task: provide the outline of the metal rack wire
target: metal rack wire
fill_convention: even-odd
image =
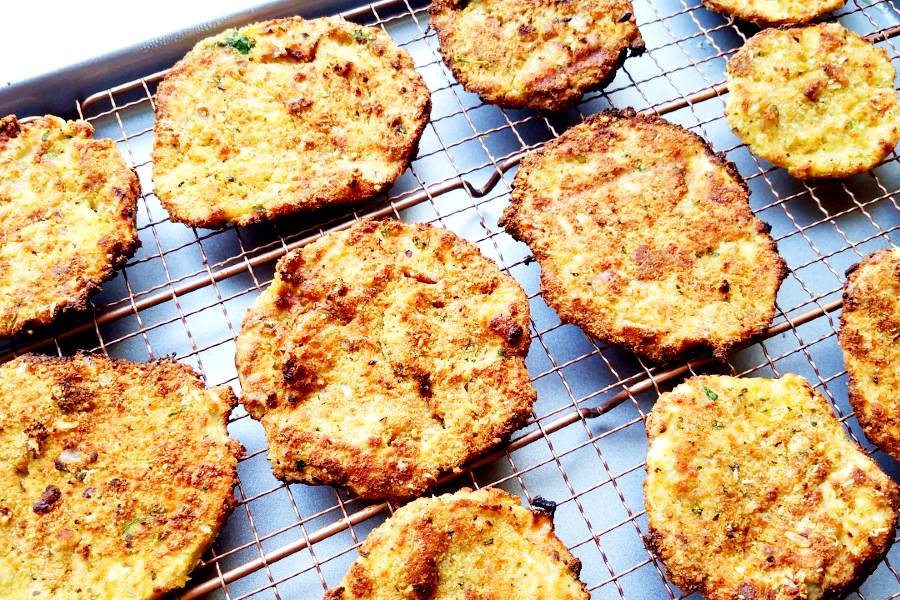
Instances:
[[[862,435],[846,401],[846,377],[835,335],[844,269],[875,249],[896,245],[900,233],[900,163],[895,153],[870,173],[844,181],[816,184],[801,183],[753,157],[730,131],[723,118],[724,62],[755,31],[703,9],[696,0],[635,0],[635,14],[648,48],[642,56],[630,59],[605,91],[586,95],[576,109],[553,115],[494,107],[463,91],[440,61],[435,34],[428,29],[427,5],[409,0],[382,0],[343,14],[349,19],[382,27],[410,53],[432,92],[434,109],[415,162],[386,196],[356,208],[331,210],[251,227],[201,231],[170,222],[153,193],[150,174],[154,89],[163,72],[93,95],[77,104],[78,113],[93,123],[98,135],[115,139],[140,177],[144,192],[139,204],[139,231],[144,246],[116,278],[104,287],[88,317],[70,316],[58,325],[0,345],[3,359],[28,350],[66,354],[82,349],[141,361],[169,353],[197,368],[211,385],[238,385],[233,364],[234,339],[246,308],[271,279],[277,258],[327,231],[366,217],[385,216],[446,226],[472,241],[524,285],[532,306],[532,344],[527,363],[539,396],[531,421],[500,449],[474,462],[462,475],[443,479],[438,492],[469,486],[499,485],[530,501],[538,495],[557,501],[556,525],[561,538],[583,562],[583,576],[594,598],[681,598],[641,539],[646,527],[641,491],[646,443],[642,422],[657,395],[689,374],[710,371],[757,376],[800,373],[827,396],[849,432],[897,479],[900,465],[873,449]],[[699,133],[736,164],[750,186],[753,211],[768,223],[791,270],[778,297],[778,319],[761,340],[733,354],[725,364],[701,355],[688,362],[655,366],[589,338],[573,326],[562,324],[538,294],[538,270],[524,246],[513,241],[497,226],[518,161],[526,153],[588,115],[611,106],[652,111]],[[283,484],[272,477],[261,427],[238,407],[228,429],[248,449],[239,466],[238,507],[181,597],[264,598],[314,598],[338,582],[367,534],[392,512],[391,504],[364,502],[339,489]],[[891,0],[852,0],[834,17],[886,49],[896,67],[900,59],[892,38],[900,31],[900,11]],[[900,548],[894,550],[855,594],[861,598],[900,598]]]

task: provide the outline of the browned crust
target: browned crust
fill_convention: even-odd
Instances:
[[[471,444],[466,452],[460,455],[455,465],[449,465],[441,472],[424,479],[417,473],[418,480],[414,482],[399,472],[377,461],[363,458],[356,458],[346,461],[336,457],[337,453],[350,453],[356,450],[353,446],[332,440],[322,447],[304,454],[303,469],[296,469],[296,463],[273,463],[272,470],[275,477],[287,483],[302,483],[312,485],[344,486],[363,499],[401,501],[425,492],[438,483],[438,476],[452,472],[460,472],[463,466],[495,447],[508,440],[513,433],[525,425],[531,415],[531,408],[535,398],[527,390],[512,390],[501,391],[508,398],[514,398],[517,407],[503,424],[492,423],[491,427],[480,429],[479,437],[493,440],[488,444]],[[278,442],[290,443],[290,437]],[[467,438],[475,438],[470,434],[465,434]],[[308,436],[301,436],[305,442]]]
[[[895,459],[900,460],[900,441],[893,431],[900,427],[900,415],[895,414],[891,407],[878,406],[873,398],[872,407],[866,407],[869,403],[861,388],[858,374],[852,369],[848,369],[848,400],[854,411],[855,415],[867,438]],[[861,261],[850,266],[845,273],[847,277],[842,294],[843,304],[838,335],[839,344],[845,353],[865,357],[866,349],[861,345],[856,331],[850,332],[845,315],[856,310],[865,309],[867,300],[864,293],[856,283],[864,267],[875,267],[883,261],[892,262],[892,249],[882,249],[871,254]],[[884,331],[888,331],[888,323],[879,320],[878,324],[884,327]]]
[[[293,204],[287,203],[242,215],[235,219],[227,217],[224,211],[219,211],[206,218],[196,218],[179,210],[173,202],[173,197],[163,191],[157,191],[158,197],[172,219],[192,227],[203,228],[220,228],[228,225],[247,226],[293,214],[311,211],[332,205],[349,204],[368,200],[388,190],[409,166],[417,154],[421,137],[429,120],[432,104],[429,90],[420,76],[412,82],[416,89],[409,92],[409,96],[424,95],[425,101],[415,120],[414,134],[407,139],[407,143],[394,149],[395,171],[383,180],[375,181],[359,177],[352,186],[331,184],[327,193]],[[155,107],[155,135],[152,159],[157,164],[160,150],[158,124],[172,113],[170,105],[172,96],[178,93],[178,86],[174,82],[176,78],[189,72],[195,68],[194,62],[208,60],[205,56],[195,57],[193,49],[169,71],[158,86]],[[304,23],[304,19],[300,17],[288,17],[266,21],[262,25],[269,27]],[[403,50],[403,68],[415,71],[411,57]],[[333,27],[331,34],[338,30]]]
[[[270,325],[280,314],[297,310],[299,314],[316,318],[316,326],[347,326],[362,311],[367,311],[391,276],[380,275],[373,287],[362,289],[350,282],[324,294],[318,256],[304,249],[287,254],[276,265],[275,297],[256,302],[246,316],[239,335],[236,362],[244,392],[242,401],[253,417],[262,420],[270,446],[273,474],[283,481],[346,486],[365,499],[404,499],[422,492],[436,484],[440,472],[431,472],[419,464],[419,443],[405,439],[386,447],[378,438],[364,452],[346,437],[321,433],[302,421],[283,428],[265,418],[267,413],[282,405],[304,410],[304,403],[319,403],[317,392],[324,384],[320,373],[330,371],[336,358],[332,348],[281,337],[295,325]],[[519,287],[519,297],[491,320],[487,332],[475,327],[465,335],[485,335],[470,345],[499,345],[502,358],[476,372],[503,405],[483,398],[472,414],[473,424],[467,431],[445,429],[444,438],[461,442],[463,447],[454,449],[442,471],[454,470],[502,442],[527,422],[536,396],[523,362],[530,346],[527,299]],[[406,224],[392,220],[362,220],[346,231],[347,246],[359,247],[357,260],[381,261],[365,249],[380,235],[420,236],[428,248],[437,247],[440,258],[421,259],[435,262],[440,270],[465,264],[464,271],[454,273],[452,277],[466,277],[467,283],[488,293],[501,284],[519,286],[510,276],[501,272],[469,242],[444,229],[422,224]],[[433,419],[444,420],[445,398],[432,399],[433,388],[457,375],[444,368],[436,374],[428,369],[433,366],[421,356],[392,351],[388,361],[365,324],[345,330],[361,336],[350,352],[373,352],[360,385],[373,385],[373,395],[383,394],[383,368],[395,361],[393,377],[418,382],[412,401],[425,403]],[[278,372],[274,379],[255,380],[272,362],[267,344],[278,338]],[[427,335],[413,319],[406,319],[410,335]],[[453,345],[454,361],[465,362],[463,348]],[[283,460],[273,457],[272,446],[288,449]],[[408,273],[404,277],[431,277],[427,274]],[[308,302],[302,311],[294,307]],[[357,323],[367,323],[365,315]]]
[[[833,179],[842,179],[869,172],[884,161],[893,151],[896,144],[891,140],[880,140],[879,154],[871,160],[853,167],[842,168],[833,168],[826,172],[814,173],[812,164],[808,162],[803,167],[789,166],[785,164],[784,155],[769,153],[759,156],[777,166],[785,168],[791,176],[801,180],[814,181],[823,181]],[[782,26],[771,26],[753,35],[728,61],[726,65],[727,78],[746,76],[751,71],[752,51],[769,37],[777,36],[786,31],[796,31],[819,28],[831,24],[820,22],[801,22],[795,25],[787,23]],[[846,34],[874,47],[872,43],[860,34],[845,28],[838,23],[832,23],[846,30]],[[813,87],[806,90],[807,97],[814,96],[820,93],[820,88]],[[835,38],[828,32],[823,32],[822,37],[828,37],[830,43],[835,43]],[[745,137],[732,126],[733,132],[747,144]],[[881,49],[886,61],[890,62],[887,52]],[[823,65],[823,68],[834,68],[834,65]],[[726,118],[730,114],[726,109]]]
[[[27,364],[39,367],[45,367],[52,371],[65,373],[64,382],[72,381],[73,386],[82,388],[85,404],[80,404],[75,410],[93,410],[87,403],[94,402],[88,397],[90,391],[80,379],[80,370],[85,361],[102,364],[102,373],[111,375],[116,379],[128,380],[133,378],[136,370],[145,373],[151,373],[152,384],[162,393],[177,389],[180,383],[186,383],[192,388],[210,391],[226,404],[226,409],[222,411],[221,424],[224,429],[227,425],[229,413],[237,406],[238,400],[231,387],[226,385],[207,388],[198,374],[189,366],[169,358],[162,358],[143,363],[134,363],[130,361],[110,358],[101,354],[79,352],[72,356],[60,357],[29,353],[13,359],[16,364]],[[211,532],[203,541],[196,553],[196,561],[192,568],[199,564],[201,557],[212,544],[237,503],[233,493],[224,495],[221,503],[215,506],[215,512],[202,514],[212,521]],[[219,475],[231,482],[229,489],[238,483],[237,464],[244,452],[243,445],[232,439],[228,439],[224,452],[234,460],[230,467],[226,464],[219,466],[225,470]],[[166,597],[177,586],[155,586],[150,596],[144,597],[150,600]]]
[[[542,85],[529,90],[528,94],[522,97],[515,97],[479,84],[467,75],[451,50],[450,30],[443,28],[433,20],[431,25],[438,35],[440,53],[445,63],[465,90],[476,94],[484,102],[511,109],[528,108],[552,111],[559,111],[577,104],[585,93],[602,89],[610,83],[629,55],[638,55],[644,52],[645,46],[639,31],[632,11],[628,20],[635,25],[635,36],[617,53],[603,52],[598,59],[596,52],[580,58],[575,62],[551,71],[549,76],[542,79]],[[468,3],[461,0],[434,0],[428,10],[432,18],[444,13],[449,13],[458,9],[458,5]],[[572,88],[571,76],[587,68],[595,68],[604,75],[579,82]]]
[[[703,0],[703,4],[709,9],[724,15],[734,17],[751,22],[761,27],[766,28],[797,25],[802,24],[834,11],[838,8],[824,10],[806,17],[787,18],[771,20],[756,12],[736,10],[728,4],[720,2],[717,0]]]
[[[403,566],[412,588],[412,597],[418,600],[430,600],[440,591],[439,565],[442,558],[454,540],[465,539],[468,532],[466,528],[482,513],[487,513],[497,520],[515,520],[513,513],[521,509],[518,497],[498,488],[483,488],[476,491],[465,487],[452,494],[446,494],[437,498],[446,506],[423,506],[423,499],[414,501],[398,510],[402,517],[408,517],[410,512],[421,511],[413,521],[403,524],[410,531],[410,538],[404,541],[419,549]],[[363,564],[356,560],[340,585],[327,591],[323,600],[338,600],[373,596],[375,582]],[[557,542],[558,548],[546,558],[562,565],[579,584],[586,600],[589,596],[586,584],[580,580],[581,561],[570,553],[555,536],[553,520],[544,511],[531,509],[532,528],[535,532],[546,526],[550,536]],[[364,558],[378,551],[385,540],[386,530],[395,524],[390,519],[369,535],[359,551]],[[449,533],[440,523],[444,520],[456,524]],[[447,515],[442,515],[438,511],[446,511]],[[482,574],[470,574],[476,577]]]
[[[122,161],[114,142],[108,139],[92,139],[92,148],[102,153],[110,152],[122,162],[114,172],[126,182],[129,188],[120,191],[118,218],[123,225],[116,236],[102,238],[98,245],[109,258],[109,262],[100,276],[93,278],[82,278],[80,291],[75,295],[67,298],[60,297],[50,304],[50,309],[42,314],[16,321],[12,326],[7,322],[0,323],[0,337],[8,337],[37,326],[48,325],[63,313],[88,310],[90,297],[97,293],[105,282],[113,278],[117,271],[123,267],[141,245],[136,228],[136,203],[141,194],[141,190],[137,174]],[[0,120],[0,153],[4,150],[8,140],[17,137],[23,129],[43,126],[49,117],[42,117],[21,125],[13,114]],[[87,139],[93,136],[93,127],[85,121],[78,121],[78,126],[87,132]],[[112,175],[114,171],[109,171],[106,175]]]
[[[669,559],[675,557],[682,558],[684,551],[682,533],[676,533],[671,537],[648,522],[648,534],[642,538],[648,550],[666,565],[667,576],[686,594],[698,592],[710,600],[733,600],[732,589],[721,589],[718,582],[712,581],[708,569],[699,565],[692,569],[682,569],[683,563],[674,564]],[[845,581],[822,590],[821,600],[838,600],[845,597],[849,591],[858,587],[871,575],[890,550],[896,531],[896,519],[891,519],[888,530],[879,532],[876,538],[870,537],[871,543],[858,562],[854,563],[852,573]],[[891,509],[895,514],[900,508],[900,488],[871,461],[883,476],[886,490],[879,481],[869,481],[874,488],[885,493]],[[783,597],[768,590],[762,590],[749,581],[739,586],[739,600],[770,600]],[[657,436],[667,430],[666,423],[657,424],[652,413],[647,422],[646,432],[649,444],[653,443]],[[830,405],[811,385],[804,381],[805,392],[822,403],[829,419],[834,419]],[[867,478],[866,474],[858,471],[853,477]],[[704,380],[708,378],[701,376],[693,378]],[[770,565],[765,565],[760,568],[764,570]],[[649,484],[645,480],[644,489]],[[812,496],[808,502],[813,502]],[[723,519],[729,518],[724,514]]]
[[[542,264],[541,277],[542,296],[557,312],[562,320],[577,325],[593,336],[622,346],[654,362],[664,362],[675,358],[691,350],[704,347],[711,349],[716,357],[724,359],[732,349],[762,334],[768,329],[768,325],[760,325],[745,330],[743,336],[729,344],[716,344],[704,339],[686,339],[679,345],[661,345],[658,337],[633,328],[622,335],[616,335],[597,325],[589,313],[567,308],[558,300],[568,294],[553,274],[543,267],[550,257],[532,247],[532,236],[527,222],[523,221],[524,215],[523,202],[532,191],[527,177],[530,170],[539,167],[541,161],[567,142],[565,134],[548,142],[542,147],[524,157],[514,180],[511,201],[498,222],[513,238],[530,245],[538,263]],[[681,133],[686,133],[698,143],[712,162],[721,167],[739,184],[745,195],[749,198],[749,188],[733,163],[714,151],[703,138],[655,115],[638,113],[632,108],[620,109],[611,109],[588,117],[582,124],[586,127],[601,126],[616,120],[627,120],[639,127],[645,125],[662,126]],[[787,264],[777,251],[776,243],[769,233],[771,227],[753,215],[749,224],[767,238],[770,250],[777,259],[777,264],[771,265],[778,287],[788,274]],[[774,318],[775,309],[774,304],[768,322]]]
[[[837,586],[824,590],[819,600],[841,600],[852,590],[860,587],[874,571],[886,556],[896,533],[896,521],[882,537],[887,541],[881,550],[874,548],[855,566],[852,577],[842,586]],[[666,574],[685,594],[699,593],[707,597],[715,597],[715,590],[708,589],[704,579],[698,577],[697,573],[684,573],[667,567]],[[648,530],[648,535],[644,536],[645,545],[650,552],[665,563],[667,553],[664,541],[664,535],[651,526]],[[769,600],[770,596],[751,585],[747,585],[742,591],[744,600]],[[900,509],[900,496],[894,486],[892,496],[894,512]]]

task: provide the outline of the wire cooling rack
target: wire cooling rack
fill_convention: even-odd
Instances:
[[[209,384],[239,387],[233,363],[234,340],[246,309],[272,278],[276,258],[324,233],[364,217],[385,216],[445,226],[470,240],[521,282],[530,298],[532,343],[527,362],[538,396],[532,419],[505,446],[473,463],[462,475],[442,480],[438,493],[464,486],[501,486],[529,502],[538,495],[558,502],[555,520],[559,536],[583,563],[582,576],[594,598],[678,598],[684,595],[665,577],[662,565],[643,545],[646,524],[641,491],[646,443],[643,421],[658,394],[694,372],[721,372],[753,376],[776,376],[790,371],[804,376],[829,398],[847,430],[897,480],[900,466],[866,442],[847,402],[846,375],[836,337],[844,269],[876,249],[895,246],[900,235],[900,167],[896,153],[868,174],[837,182],[802,183],[752,156],[729,129],[723,117],[724,61],[756,30],[705,10],[696,0],[636,0],[634,10],[648,51],[629,59],[605,91],[586,95],[576,109],[554,114],[499,109],[462,90],[439,59],[436,36],[428,27],[427,5],[406,0],[383,0],[343,14],[351,20],[384,28],[412,57],[432,92],[434,107],[415,162],[386,196],[352,209],[329,210],[245,228],[194,229],[170,222],[152,190],[150,157],[155,87],[161,72],[79,101],[76,111],[95,126],[97,136],[115,138],[144,186],[137,219],[143,247],[115,279],[104,286],[87,315],[68,315],[55,326],[0,344],[0,361],[27,350],[67,355],[83,349],[141,361],[168,354],[199,369]],[[539,296],[539,272],[526,247],[507,236],[498,225],[520,156],[604,107],[627,107],[658,113],[700,134],[736,164],[752,189],[752,210],[768,224],[791,270],[778,295],[778,318],[761,341],[735,352],[725,364],[701,355],[688,362],[651,366],[632,355],[587,338],[577,327],[563,324]],[[283,484],[272,477],[262,428],[238,407],[228,429],[248,450],[239,465],[238,506],[180,597],[314,599],[339,582],[368,532],[390,515],[393,505],[360,501],[342,489]],[[834,18],[887,50],[896,67],[900,59],[892,38],[900,31],[900,11],[891,0],[851,0]],[[856,593],[859,598],[900,598],[900,546],[896,547]]]

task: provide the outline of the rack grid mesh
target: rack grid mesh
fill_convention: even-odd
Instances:
[[[77,104],[77,113],[95,126],[97,136],[114,138],[138,174],[143,188],[137,216],[142,247],[116,278],[105,286],[86,315],[69,315],[58,324],[2,343],[0,361],[30,350],[65,355],[82,349],[141,361],[169,354],[199,370],[210,385],[228,384],[240,391],[233,363],[234,340],[246,309],[271,280],[277,258],[332,229],[342,228],[358,219],[384,216],[444,226],[467,238],[522,283],[530,299],[532,344],[527,362],[538,397],[530,422],[499,449],[470,465],[461,475],[444,478],[435,493],[469,487],[501,486],[527,502],[538,496],[557,501],[556,532],[583,564],[582,575],[594,598],[682,598],[642,540],[646,525],[641,491],[646,443],[643,421],[657,396],[688,375],[707,371],[764,377],[798,372],[826,395],[851,436],[898,480],[900,466],[866,441],[847,402],[846,375],[836,337],[844,270],[875,249],[896,246],[900,233],[900,164],[895,153],[869,173],[839,182],[803,183],[751,155],[724,122],[724,64],[756,29],[708,11],[696,0],[636,0],[633,8],[648,49],[629,59],[605,90],[587,94],[576,108],[555,114],[499,109],[464,91],[441,62],[425,4],[411,0],[383,0],[343,13],[352,21],[381,27],[409,52],[432,93],[433,111],[415,160],[391,191],[373,202],[244,228],[194,229],[170,221],[153,192],[150,157],[155,87],[163,72],[92,95]],[[561,323],[539,294],[538,269],[525,246],[512,240],[498,225],[520,157],[594,112],[627,106],[661,115],[700,134],[737,166],[750,185],[753,212],[767,223],[791,270],[779,293],[777,320],[760,340],[733,353],[724,364],[708,356],[657,366],[585,336],[577,327]],[[229,422],[229,432],[247,448],[239,465],[238,506],[180,598],[315,598],[339,582],[368,532],[390,515],[394,505],[361,501],[343,489],[284,484],[272,477],[261,426],[238,407]],[[893,38],[900,30],[900,11],[892,0],[851,0],[833,18],[885,48],[896,67],[900,61]],[[900,598],[900,550],[898,546],[853,595],[860,598]]]

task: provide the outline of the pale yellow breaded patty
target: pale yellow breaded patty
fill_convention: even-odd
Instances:
[[[173,219],[195,226],[216,227],[231,223],[242,225],[333,204],[361,201],[387,190],[406,168],[415,153],[430,112],[430,94],[407,52],[399,48],[383,30],[354,24],[338,17],[307,20],[297,17],[252,24],[200,41],[158,85],[153,163],[155,191]]]
[[[50,115],[22,123],[11,115],[0,119],[0,336],[9,336],[33,326],[49,324],[61,312],[71,309],[82,310],[87,307],[89,297],[124,264],[140,245],[135,223],[136,203],[140,193],[138,179],[127,165],[113,141],[106,139],[93,139],[93,129],[86,121],[66,121]]]
[[[703,0],[704,4],[712,10],[734,17],[753,22],[762,27],[770,27],[782,25],[792,25],[807,22],[829,12],[839,9],[845,4],[847,0]]]
[[[727,67],[728,97],[725,112],[729,125],[756,155],[788,170],[791,175],[800,179],[845,177],[870,170],[884,159],[900,140],[900,110],[894,86],[895,72],[886,52],[835,22],[787,29],[767,29],[753,36],[729,61]]]
[[[625,58],[628,50],[640,52],[644,46],[633,15],[630,0],[573,0],[565,2],[554,0],[434,0],[430,8],[431,25],[438,33],[441,55],[465,90],[476,93],[485,101],[507,107],[529,107],[539,109],[558,110],[577,102],[585,91],[600,87],[610,80]]]
[[[654,361],[667,360],[695,347],[708,347],[722,357],[734,346],[765,330],[774,316],[776,293],[787,271],[765,224],[751,214],[746,186],[732,165],[713,153],[701,138],[660,118],[637,115],[632,111],[609,111],[587,119],[523,160],[514,181],[511,203],[500,222],[513,237],[528,244],[540,265],[543,296],[565,321],[577,324],[594,337],[621,345]]]
[[[496,445],[528,419],[535,396],[524,361],[530,343],[528,302],[522,288],[473,246],[445,229],[390,221],[363,221],[342,232],[332,233],[279,260],[274,281],[254,303],[244,321],[236,343],[236,361],[246,409],[265,427],[274,474],[283,480],[317,484],[343,484],[365,498],[403,498],[418,494],[435,484],[440,473],[454,469]]]
[[[779,379],[695,376],[660,397],[646,423],[649,441],[644,488],[651,547],[664,562],[670,578],[686,592],[698,591],[710,600],[813,600],[842,598],[850,586],[858,585],[884,556],[893,540],[899,498],[897,486],[845,433],[826,399],[797,375],[787,375]]]
[[[579,577],[581,565],[554,534],[552,519],[544,513],[523,508],[518,498],[499,489],[485,488],[475,491],[465,488],[455,493],[415,500],[399,509],[383,524],[371,532],[360,550],[360,556],[351,566],[340,586],[328,591],[324,600],[489,600],[587,600],[589,595]]]
[[[68,358],[26,355],[0,366],[0,505],[0,597],[101,600],[135,600],[156,598],[183,585],[234,505],[233,489],[241,446],[228,438],[224,424],[237,399],[228,387],[208,389],[190,368],[169,359],[142,364],[91,355],[79,355]]]
[[[844,293],[844,299],[839,338],[849,376],[849,399],[858,420],[868,438],[892,456],[900,460],[900,248],[875,252],[849,271]]]

